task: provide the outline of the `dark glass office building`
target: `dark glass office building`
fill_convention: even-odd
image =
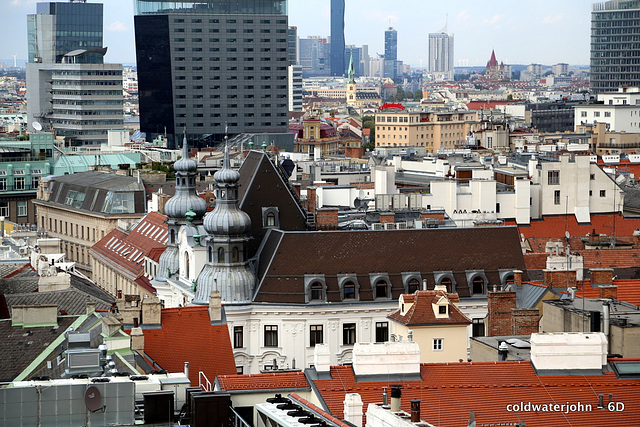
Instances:
[[[179,1],[155,1],[135,0],[135,25],[141,129],[149,138],[166,133],[170,147],[175,147],[185,129],[189,139],[200,140],[203,145],[223,140],[225,133],[232,137],[241,133],[288,133],[287,71],[288,61],[288,24],[286,0],[256,0],[234,1],[207,0]]]
[[[384,66],[384,78],[388,77],[394,79],[397,77],[397,31],[393,28],[390,27],[385,33],[385,43]]]
[[[345,11],[345,0],[331,0],[331,23],[330,56],[331,76],[345,76],[345,38],[344,33]]]
[[[640,0],[614,0],[593,4],[591,30],[591,43],[590,86],[593,93],[609,92],[616,91],[618,87],[625,85],[632,86],[640,86],[640,44],[638,38],[640,34]]]

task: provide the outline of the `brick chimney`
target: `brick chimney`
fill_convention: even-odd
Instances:
[[[488,313],[487,336],[495,336],[510,335],[512,330],[512,311],[516,306],[516,293],[508,291],[500,291],[496,292],[488,292]]]
[[[307,190],[307,211],[315,215],[316,214],[317,204],[316,187],[308,187]]]
[[[604,286],[599,286],[599,298],[616,299],[617,299],[617,286],[615,285],[606,285]]]
[[[522,282],[523,272],[520,270],[515,270],[513,271],[514,281],[515,285],[519,287],[522,286]]]
[[[544,282],[545,284],[554,288],[575,287],[576,283],[577,272],[572,270],[544,270]]]
[[[592,285],[596,286],[611,285],[613,284],[613,268],[594,268],[589,270],[590,274],[591,280]]]
[[[316,212],[316,226],[318,230],[336,230],[338,227],[338,212],[339,212],[337,208],[319,208]]]

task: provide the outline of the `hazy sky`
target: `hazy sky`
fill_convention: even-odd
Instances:
[[[398,32],[398,58],[413,66],[426,66],[428,46],[427,33],[442,31],[448,16],[447,32],[455,34],[455,65],[485,65],[493,48],[498,60],[510,64],[540,63],[549,65],[560,62],[586,66],[589,62],[590,11],[594,2],[589,0],[407,0],[346,0],[345,37],[347,44],[368,44],[370,56],[384,51],[384,32],[391,24]],[[135,63],[135,46],[133,24],[133,0],[104,0],[104,38],[108,51],[106,61],[118,63]],[[35,13],[36,0],[0,0],[1,9],[0,20],[4,36],[0,44],[0,59],[11,59],[14,53],[20,59],[27,59],[26,14]],[[330,0],[289,0],[289,24],[297,26],[300,38],[310,35],[330,36]]]

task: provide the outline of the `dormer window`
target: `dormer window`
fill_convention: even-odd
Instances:
[[[274,228],[279,228],[279,211],[277,207],[262,207],[262,219],[263,227]]]
[[[475,276],[472,282],[473,292],[473,294],[483,294],[485,290],[485,282],[483,278],[479,276]]]
[[[326,283],[323,275],[312,274],[310,275],[306,275],[304,280],[305,284],[305,303],[311,303],[326,302]]]
[[[447,306],[445,305],[440,305],[439,308],[439,314],[444,315],[448,314],[447,313]]]
[[[349,281],[344,284],[343,291],[343,299],[355,299],[356,296],[355,291],[356,286],[355,285],[352,281]]]
[[[420,290],[420,282],[418,279],[412,278],[414,279],[410,279],[408,283],[408,293],[414,293],[419,290]]]
[[[388,286],[387,282],[381,279],[376,282],[375,287],[375,298],[388,298],[388,295],[387,290]]]
[[[322,300],[323,298],[323,288],[322,284],[318,282],[314,282],[311,286],[311,300]]]
[[[445,286],[447,290],[447,292],[450,292],[452,287],[452,281],[449,277],[445,277],[440,281],[440,285],[443,286]]]

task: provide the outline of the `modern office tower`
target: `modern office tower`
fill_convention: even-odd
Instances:
[[[313,77],[331,76],[330,61],[330,46],[326,38],[314,36],[315,37],[299,38],[299,51],[300,65],[302,65],[304,78]]]
[[[638,32],[640,28],[640,0],[613,0],[594,4],[592,12],[591,33],[590,86],[592,93],[611,92],[622,86],[640,86],[640,49],[637,42]]]
[[[385,43],[384,66],[384,77],[394,79],[397,77],[397,67],[396,63],[397,59],[397,32],[394,28],[390,27],[385,33]]]
[[[292,65],[299,64],[299,48],[297,30],[297,26],[290,26],[288,29],[288,65]]]
[[[330,56],[331,66],[331,76],[344,76],[346,71],[345,50],[344,21],[345,23],[345,0],[331,0],[331,36],[330,40],[331,52]]]
[[[302,74],[303,76],[302,65],[288,65],[288,107],[289,111],[303,111],[303,93]]]
[[[140,125],[147,138],[166,133],[169,147],[173,148],[185,130],[188,138],[204,145],[243,133],[274,133],[286,134],[288,130],[287,74],[288,64],[288,24],[286,0],[248,0],[232,2],[213,0],[162,1],[136,0],[134,16],[139,86]]]
[[[103,58],[107,50],[103,45],[103,5],[99,3],[87,3],[83,1],[71,1],[67,3],[59,2],[36,3],[36,14],[27,15],[28,31],[27,96],[27,112],[30,132],[53,128],[58,136],[64,136],[66,144],[71,146],[88,145],[99,145],[107,142],[107,134],[109,129],[121,129],[123,125],[122,64],[103,64]]]
[[[441,32],[429,34],[429,57],[428,70],[437,78],[447,80],[454,80],[454,38],[453,34],[447,34],[446,27]]]

